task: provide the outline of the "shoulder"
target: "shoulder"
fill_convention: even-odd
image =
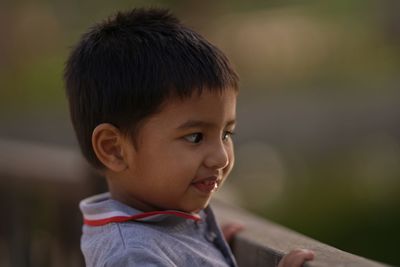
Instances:
[[[155,246],[155,237],[161,235],[159,230],[147,225],[139,223],[128,223],[112,223],[98,227],[92,227],[84,226],[81,241],[82,250],[88,249],[91,250],[107,251],[107,248],[111,248],[126,249],[130,247],[151,246]]]
[[[87,266],[129,266],[128,263],[138,266],[174,266],[164,254],[159,247],[160,243],[158,238],[159,232],[157,230],[142,224],[130,223],[112,223],[99,227],[88,227],[84,226],[81,242],[81,248],[84,255]]]

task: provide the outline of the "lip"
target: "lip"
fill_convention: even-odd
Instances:
[[[190,184],[198,190],[203,193],[207,193],[208,194],[217,190],[221,182],[221,179],[218,179],[218,176],[212,176],[204,178],[196,179]]]

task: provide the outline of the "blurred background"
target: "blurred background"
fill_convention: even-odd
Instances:
[[[400,237],[400,89],[400,0],[260,1],[209,1],[121,1],[61,1],[4,1],[0,3],[0,145],[0,162],[5,166],[17,164],[16,169],[38,170],[38,157],[48,165],[58,156],[42,147],[60,147],[72,152],[79,151],[69,119],[62,79],[64,63],[71,47],[89,26],[118,10],[141,6],[155,6],[168,7],[186,24],[198,31],[223,50],[235,65],[241,77],[236,144],[236,165],[230,179],[220,194],[231,202],[313,238],[346,251],[393,265],[400,265],[398,241]],[[82,263],[78,245],[79,238],[70,234],[80,228],[80,216],[76,206],[67,205],[71,199],[77,205],[79,198],[105,188],[100,181],[95,187],[59,186],[45,186],[53,182],[10,179],[12,174],[0,169],[0,208],[3,215],[0,225],[0,266],[50,266],[75,266]],[[63,235],[75,249],[66,256],[62,247],[54,241],[55,235]],[[82,166],[67,156],[72,168],[53,174],[57,177]],[[28,154],[32,146],[42,148],[40,156]],[[56,260],[67,256],[62,265]],[[53,219],[61,212],[64,219]],[[29,246],[20,244],[33,239]],[[76,177],[83,174],[76,170]]]

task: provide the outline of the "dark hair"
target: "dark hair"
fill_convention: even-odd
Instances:
[[[223,90],[227,88],[238,90],[238,77],[225,55],[217,48],[196,32],[182,25],[179,20],[170,14],[168,10],[155,8],[145,9],[141,8],[119,13],[92,27],[85,33],[72,51],[66,64],[64,77],[72,122],[82,151],[87,160],[96,167],[103,167],[93,151],[91,140],[92,133],[95,127],[102,123],[110,123],[118,128],[125,134],[134,134],[143,119],[157,112],[168,97],[175,96],[183,98],[191,96],[194,91],[200,93],[204,90]]]

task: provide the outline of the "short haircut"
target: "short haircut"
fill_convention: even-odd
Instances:
[[[123,133],[134,135],[145,118],[157,112],[168,97],[189,97],[195,92],[201,94],[202,90],[221,91],[228,88],[238,89],[238,77],[226,56],[217,48],[196,32],[183,25],[166,9],[151,8],[147,9],[141,8],[119,13],[91,27],[87,33],[83,34],[80,40],[73,49],[66,63],[64,76],[71,118],[81,150],[86,159],[94,166],[98,168],[104,167],[97,158],[92,147],[91,139],[92,133],[96,126],[102,123],[111,123]]]

